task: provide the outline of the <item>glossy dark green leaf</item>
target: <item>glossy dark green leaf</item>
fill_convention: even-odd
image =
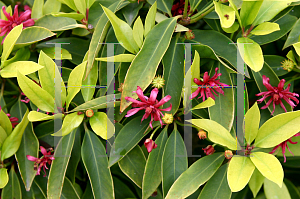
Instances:
[[[143,7],[143,3],[134,2],[136,3],[131,3],[124,8],[122,9],[122,13],[124,16],[128,24],[131,26],[133,22],[137,16],[139,12],[139,10]]]
[[[68,178],[65,178],[64,180],[63,187],[61,195],[61,197],[59,198],[64,199],[80,199],[80,197],[77,193],[74,187],[71,182]]]
[[[9,173],[9,180],[7,185],[2,189],[1,198],[4,199],[22,199],[21,189],[19,180],[17,176],[13,167],[12,167]]]
[[[228,185],[227,176],[227,169],[228,165],[226,164],[222,166],[217,170],[217,171],[206,184],[202,190],[200,195],[199,195],[198,199],[230,199],[232,193]]]
[[[184,198],[190,195],[196,191],[199,187],[211,178],[221,165],[224,159],[225,159],[224,154],[225,153],[216,153],[211,155],[203,157],[198,160],[193,164],[184,172],[181,174],[172,186],[169,191],[166,197],[166,199],[180,198]]]
[[[164,91],[164,96],[169,95],[173,97],[168,101],[168,102],[163,105],[163,109],[169,107],[171,103],[172,105],[171,113],[174,115],[177,111],[179,107],[181,99],[181,95],[184,79],[184,46],[179,44],[177,44],[179,39],[179,35],[178,35],[172,39],[169,47],[162,60],[164,67],[163,77],[165,81],[165,86],[163,87]]]
[[[47,194],[48,198],[57,198],[61,196],[66,172],[70,157],[74,142],[75,139],[75,135],[76,131],[74,130],[73,132],[66,136],[62,137],[55,150],[54,156],[55,158],[52,162],[51,167],[49,173],[47,187]]]
[[[132,149],[122,160],[118,162],[119,164],[119,166],[123,173],[129,178],[140,188],[142,188],[142,184],[145,167],[146,163],[146,159],[140,147],[138,145]]]
[[[37,198],[40,197],[42,199],[47,199],[47,178],[46,178],[41,175],[37,175],[39,176],[36,176],[33,182],[32,187]]]
[[[187,170],[188,166],[187,153],[185,145],[183,140],[181,136],[176,127],[175,128],[172,133],[168,139],[163,153],[162,164],[162,181],[163,193],[165,197],[173,184],[183,172]]]
[[[88,71],[85,71],[85,73],[84,77],[87,77],[84,79],[83,77],[81,92],[83,97],[85,101],[86,102],[92,99],[95,91],[95,87],[91,87],[94,85],[96,86],[98,78],[98,66],[97,62],[94,62],[94,64],[92,68],[90,73],[86,76],[86,72]],[[87,53],[84,60],[82,61],[86,61],[88,53],[87,51]],[[83,87],[88,86],[85,88]]]
[[[145,131],[150,128],[151,129],[149,126],[150,118],[149,118],[145,120],[141,123],[142,116],[140,116],[133,119],[124,126],[118,134],[111,150],[109,161],[109,167],[121,160],[127,154],[135,147],[144,136],[146,136],[149,131]],[[154,128],[159,125],[159,122],[153,122],[153,128]]]
[[[281,64],[286,58],[281,56],[275,55],[265,55],[264,58],[265,62],[269,65],[276,74],[278,76],[282,76],[288,73],[288,71],[283,69],[281,66],[283,64]]]
[[[293,183],[293,182],[289,180],[286,178],[285,177],[284,182],[285,184],[288,189],[289,192],[292,199],[300,199],[300,192],[298,188],[297,190],[297,188]]]
[[[222,125],[224,127],[225,127],[229,132],[233,124],[234,116],[234,109],[235,105],[234,101],[233,88],[223,88],[222,90],[224,91],[224,95],[221,94],[216,92],[219,96],[219,97],[215,96],[215,105],[208,108],[209,112],[210,119],[215,121]],[[215,62],[214,66],[219,68],[219,73],[223,74],[220,77],[220,82],[224,83],[228,85],[233,85],[230,75],[226,68],[219,62]],[[214,68],[212,68],[210,74],[211,77],[215,72]]]
[[[155,192],[161,182],[162,178],[162,166],[163,154],[167,140],[168,136],[167,131],[168,127],[165,127],[163,131],[160,134],[155,141],[158,147],[157,148],[152,150],[147,159],[147,161],[143,178],[142,188],[142,192],[143,198],[147,198],[151,196],[151,194]]]
[[[33,127],[31,122],[26,128],[22,137],[21,145],[20,145],[19,149],[16,154],[16,158],[18,162],[18,165],[21,176],[24,183],[26,190],[29,191],[30,188],[36,174],[36,170],[32,169],[34,168],[34,163],[33,161],[29,161],[26,157],[26,155],[30,155],[34,157],[38,157],[39,147],[39,145],[38,140],[33,131]]]
[[[151,5],[156,1],[157,3],[157,9],[158,9],[166,13],[171,17],[172,16],[171,11],[172,6],[173,4],[173,0],[147,0],[147,2],[151,4]]]
[[[113,176],[114,187],[115,195],[116,199],[130,198],[134,198],[136,197],[133,191],[128,187],[124,181],[119,179],[119,178]]]
[[[300,20],[298,19],[292,28],[291,32],[290,32],[288,37],[284,45],[283,49],[284,49],[292,45],[293,44],[297,43],[299,41],[299,37],[300,31],[299,32],[300,26]]]
[[[87,171],[90,181],[93,193],[95,199],[114,199],[113,183],[112,178],[110,171],[108,167],[108,162],[105,148],[104,147],[98,137],[92,132],[86,131],[82,145],[81,152],[82,159],[85,167]]]

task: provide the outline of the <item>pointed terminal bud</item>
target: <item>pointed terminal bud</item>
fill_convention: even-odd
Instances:
[[[144,144],[147,149],[147,150],[149,154],[152,150],[153,149],[157,148],[157,144],[151,139],[146,139],[144,143]]]
[[[190,30],[185,33],[185,38],[189,40],[191,40],[195,38],[195,36],[193,32],[191,31],[193,30]]]
[[[85,112],[85,113],[87,117],[91,117],[95,114],[94,113],[92,109],[90,109]]]
[[[213,146],[212,145],[208,145],[206,148],[202,148],[202,149],[206,155],[210,155],[214,153],[215,151]]]
[[[169,124],[171,124],[173,121],[173,115],[171,114],[165,113],[164,117],[162,118],[164,122],[164,123]]]
[[[225,158],[227,159],[231,159],[233,156],[233,154],[231,150],[226,150],[224,154]]]
[[[153,86],[153,87],[158,88],[158,89],[163,87],[165,84],[164,85],[165,80],[160,76],[158,74],[158,76],[154,78],[152,82]]]
[[[203,139],[203,140],[207,138],[206,132],[205,131],[201,129],[198,133],[199,139]]]
[[[283,60],[285,61],[281,62],[282,65],[281,66],[283,69],[288,71],[288,72],[292,71],[292,70],[294,67],[294,62],[292,60],[288,59],[289,60]]]

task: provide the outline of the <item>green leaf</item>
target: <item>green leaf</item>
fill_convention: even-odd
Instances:
[[[227,178],[229,186],[232,192],[237,192],[243,189],[248,183],[255,168],[254,164],[253,164],[249,158],[249,157],[244,156],[240,156],[234,155],[231,159],[229,163],[227,175]]]
[[[75,96],[80,90],[82,85],[82,82],[86,66],[87,62],[86,61],[82,63],[74,68],[70,74],[68,81],[68,90],[67,88],[68,94],[66,100],[66,109],[68,110],[70,104],[72,100]]]
[[[285,178],[284,181],[284,183],[288,189],[288,190],[290,194],[291,198],[295,199],[299,199],[300,197],[299,189],[297,189],[297,187],[289,180]]]
[[[139,13],[140,9],[143,7],[143,3],[134,2],[129,4],[121,10],[124,17],[129,25],[131,26],[133,22]],[[142,33],[143,35],[143,32]]]
[[[291,197],[287,188],[285,184],[286,183],[282,183],[282,187],[280,187],[275,183],[267,179],[265,179],[264,182],[264,192],[266,196],[267,199],[273,199],[271,198],[282,199],[291,199]]]
[[[278,160],[275,156],[267,153],[261,152],[253,152],[255,153],[251,153],[250,158],[253,163],[258,170],[259,170],[262,175],[275,183],[279,186],[282,187],[283,179],[284,172],[283,171],[282,166]]]
[[[60,2],[57,0],[47,0],[44,5],[43,12],[44,16],[45,15],[55,12],[59,12],[61,7],[61,2]]]
[[[62,190],[61,199],[71,199],[69,198],[76,199],[80,199],[80,197],[77,192],[75,188],[71,182],[68,178],[64,178],[64,181]]]
[[[172,10],[173,0],[148,0],[146,1],[152,5],[156,2],[157,4],[157,9],[161,10],[162,11],[165,13],[166,13],[171,17],[172,17],[171,8]]]
[[[230,199],[232,193],[228,184],[227,177],[227,164],[226,164],[222,166],[221,166],[206,184],[202,190],[198,198],[199,199]]]
[[[71,113],[65,116],[64,120],[63,121],[62,128],[57,132],[51,135],[54,136],[65,136],[67,135],[79,126],[82,122],[84,118],[84,114],[78,115],[76,111],[75,113]]]
[[[1,159],[2,161],[10,157],[17,152],[21,143],[23,133],[29,122],[27,117],[29,112],[28,109],[27,110],[21,122],[16,126],[12,132],[5,140],[2,147],[1,155]]]
[[[40,55],[38,61],[39,64],[44,67],[38,71],[40,83],[43,89],[47,91],[54,99],[55,97],[55,87],[57,87],[57,86],[53,80],[57,78],[56,75],[60,73],[54,61],[42,51],[41,50]],[[59,106],[63,106],[65,104],[66,98],[66,89],[62,78],[61,77],[57,77],[60,79],[61,85],[61,105]]]
[[[85,77],[86,77],[82,82],[81,92],[83,97],[86,103],[92,99],[95,92],[95,87],[90,87],[94,85],[96,86],[98,78],[98,66],[97,62],[94,62],[94,64],[92,68],[90,73],[87,75],[82,76]],[[87,60],[88,52],[87,52],[85,56],[84,61],[86,61]],[[85,74],[89,71],[85,70]],[[84,87],[84,86],[89,86],[85,88]]]
[[[26,128],[22,137],[22,140],[19,148],[15,156],[18,163],[18,167],[23,181],[25,186],[25,188],[28,192],[30,189],[36,174],[36,170],[34,170],[34,162],[27,159],[26,155],[30,155],[34,157],[38,157],[39,148],[39,144],[38,140],[33,131],[33,126],[31,122]]]
[[[156,0],[150,8],[147,14],[145,21],[145,25],[144,34],[145,38],[155,25],[155,20],[157,8],[157,3]]]
[[[163,14],[162,14],[158,12],[156,12],[155,20],[158,24],[159,23],[167,19],[169,18]],[[189,31],[189,29],[182,25],[177,23],[175,28],[175,32],[184,32]]]
[[[167,49],[170,43],[171,38],[176,24],[176,18],[172,18],[164,21],[160,23],[154,27],[146,38],[143,46],[138,54],[132,62],[125,79],[124,86],[122,94],[120,111],[123,112],[132,102],[126,102],[125,97],[129,96],[133,98],[137,98],[136,94],[131,92],[136,90],[138,85],[144,91],[152,81],[155,76],[157,68]]]
[[[52,59],[55,59],[55,47],[50,47],[52,48],[42,48],[39,50],[43,51],[46,55]],[[62,48],[61,49],[61,60],[67,59],[72,60],[72,56],[66,49]],[[61,73],[64,73],[65,72],[63,68],[62,70],[64,71]],[[61,74],[63,75],[65,74]]]
[[[1,198],[4,199],[22,199],[21,189],[19,181],[17,176],[13,167],[12,166],[9,175],[9,180],[7,184],[3,189],[1,194]]]
[[[252,33],[250,34],[257,35],[266,35],[276,31],[279,31],[280,29],[279,24],[270,22],[265,22],[260,24],[250,32]]]
[[[300,42],[299,42],[295,44],[293,44],[293,46],[295,50],[299,57],[300,55]]]
[[[146,159],[140,147],[138,145],[132,149],[122,160],[118,162],[119,166],[123,173],[127,176],[140,188],[142,188],[142,184],[145,167],[146,163]]]
[[[7,133],[5,131],[1,125],[0,128],[0,149],[4,141],[7,137]]]
[[[96,58],[94,59],[98,61],[111,62],[132,62],[132,61],[135,57],[135,55],[131,54],[118,54],[120,55],[116,55],[111,57]]]
[[[243,27],[245,27],[252,24],[256,17],[258,13],[263,2],[264,1],[243,1],[241,8],[240,15]]]
[[[193,62],[190,69],[188,70],[191,70],[192,79],[191,80],[191,84],[192,86],[196,86],[198,85],[194,83],[194,79],[197,78],[199,81],[200,79],[200,57],[198,51],[195,51],[195,53],[194,57]],[[191,92],[194,92],[198,89],[196,88],[191,88]]]
[[[110,129],[114,129],[114,127],[110,120],[107,120],[107,116],[106,113],[102,112],[96,112],[90,119],[89,121],[92,129],[93,129],[94,132],[102,138],[106,140],[112,137],[113,135],[114,134],[108,135],[107,126],[108,125],[107,121],[109,121],[110,127],[111,125]]]
[[[196,106],[192,108],[192,110],[201,109],[214,106],[215,105],[215,101],[210,97],[207,99],[203,102],[202,102]]]
[[[150,128],[149,127],[150,118],[146,119],[141,123],[142,116],[139,116],[129,121],[121,130],[118,134],[111,150],[109,161],[109,167],[121,160],[128,153],[138,144],[143,137],[147,135],[146,129]],[[156,121],[152,124],[153,128],[154,128],[160,124]]]
[[[68,135],[61,138],[55,150],[54,156],[55,160],[52,160],[51,167],[49,173],[47,185],[47,194],[48,198],[59,198],[62,194],[63,186],[65,179],[65,175],[69,161],[70,157],[72,151],[75,138],[75,135],[76,131],[74,130],[73,132]]]
[[[31,61],[17,61],[8,65],[3,69],[1,71],[1,75],[4,79],[5,78],[17,77],[17,72],[19,71],[21,74],[26,75],[33,73],[43,68],[44,67],[40,65],[35,62]]]
[[[167,195],[168,192],[173,184],[178,178],[182,173],[188,169],[187,153],[186,149],[185,144],[181,136],[176,127],[175,127],[166,144],[165,147],[163,154],[162,161],[162,180],[163,196]]]
[[[40,112],[34,111],[30,111],[29,115],[28,116],[28,120],[31,122],[41,121],[54,119],[54,115],[48,115]]]
[[[11,134],[12,130],[12,126],[11,121],[10,122],[8,115],[7,117],[6,112],[5,114],[1,108],[0,113],[0,126],[3,128],[7,135]]]
[[[288,71],[283,69],[281,66],[282,65],[281,62],[283,62],[286,58],[281,56],[275,55],[265,55],[264,57],[265,63],[269,65],[276,74],[278,76],[282,76],[288,73]],[[288,54],[287,57],[288,59]]]
[[[211,155],[203,157],[198,160],[193,164],[184,172],[181,174],[172,186],[169,191],[165,199],[181,198],[185,198],[190,195],[194,192],[203,184],[211,178],[221,165],[224,159],[225,158],[223,153],[216,153]]]
[[[219,2],[215,2],[214,0],[215,10],[219,17],[221,22],[221,26],[225,28],[228,28],[232,26],[235,20],[235,12],[233,8],[223,4]]]
[[[300,26],[300,19],[298,19],[292,28],[292,29],[289,34],[288,38],[287,38],[283,47],[283,49],[284,49],[298,42],[299,41],[299,37],[300,31],[299,32]]]
[[[35,22],[35,26],[38,26],[43,27],[50,30],[51,31],[62,31],[72,29],[79,27],[83,28],[87,26],[85,26],[81,24],[77,24],[76,20],[71,18],[65,17],[55,17],[49,14],[47,15],[45,15],[39,19]]]
[[[87,10],[86,5],[86,1],[84,0],[74,0],[74,3],[78,11],[85,16],[86,14],[86,8]]]
[[[233,22],[235,23],[229,28],[224,28],[222,27],[223,30],[227,33],[232,33],[236,32],[239,28],[239,24],[237,22]]]
[[[144,27],[141,19],[140,16],[136,19],[136,20],[133,26],[133,31],[134,39],[136,42],[139,48],[141,48],[143,43]]]
[[[250,39],[245,37],[240,37],[242,38],[238,38],[237,43],[240,54],[244,61],[253,71],[257,72],[261,70],[263,66],[264,62],[263,54],[262,51],[261,47],[257,43]]]
[[[48,92],[41,88],[35,83],[24,75],[22,74],[18,71],[17,73],[17,77],[18,83],[20,87],[23,92],[31,101],[33,103],[40,109],[46,112],[54,112],[54,100],[53,98]]]
[[[133,33],[131,27],[125,22],[121,20],[110,10],[109,9],[102,6],[103,9],[105,13],[109,19],[112,25],[116,36],[119,42],[125,49],[134,54],[136,54],[139,50],[139,48],[135,41],[133,37]]]
[[[85,134],[82,145],[81,152],[82,159],[90,180],[91,185],[93,194],[95,199],[114,199],[113,184],[112,177],[110,171],[107,158],[106,151],[103,145],[96,135],[90,131],[86,131]]]
[[[143,198],[149,198],[156,190],[160,184],[162,180],[162,164],[163,154],[168,137],[167,131],[168,127],[166,126],[162,132],[159,135],[155,141],[158,147],[157,148],[152,150],[147,159],[147,160],[144,173],[142,187],[142,192]]]
[[[43,12],[44,2],[43,0],[35,0],[32,7],[31,18],[38,19],[43,16]]]
[[[280,12],[286,8],[287,8],[290,3],[288,3],[284,1],[263,1],[262,5],[261,5],[258,13],[252,25],[256,26],[257,25],[270,20],[273,18]]]
[[[300,124],[300,111],[295,111],[293,112],[289,112],[277,115],[273,117],[267,121],[262,125],[258,131],[258,133],[255,142],[255,146],[257,147],[264,148],[268,148],[273,147],[290,138],[298,132],[299,132]]]
[[[182,45],[177,44],[179,39],[179,35],[178,35],[172,39],[169,47],[164,56],[162,60],[163,66],[163,77],[165,81],[165,85],[163,89],[164,96],[170,95],[172,97],[168,102],[163,105],[163,108],[168,108],[172,103],[172,107],[171,112],[174,115],[177,111],[180,105],[182,88],[184,83],[184,46]]]
[[[217,143],[224,146],[228,147],[228,148],[233,150],[237,150],[237,143],[235,139],[235,138],[232,137],[228,130],[226,130],[223,126],[216,122],[212,120],[204,119],[193,119],[191,120],[186,120],[189,122],[197,126],[202,129],[206,130],[208,133],[208,137],[212,142]]]
[[[12,51],[15,44],[21,34],[23,28],[23,24],[21,24],[17,26],[13,28],[14,29],[10,31],[6,37],[3,43],[3,50],[1,58],[1,63],[2,63],[7,60],[7,59]]]
[[[257,195],[257,194],[260,190],[264,181],[265,177],[256,169],[255,169],[251,177],[249,182],[249,186],[253,194],[254,199]]]
[[[245,138],[248,144],[251,144],[254,139],[256,138],[258,131],[260,120],[260,113],[259,108],[257,104],[257,102],[255,102],[255,104],[249,109],[245,115]]]
[[[74,19],[79,21],[83,19],[85,16],[82,14],[74,12],[68,13],[59,12],[55,12],[53,13],[52,11],[51,15],[55,17],[66,17]]]
[[[7,174],[7,169],[5,168],[0,168],[0,188],[3,189],[7,184],[9,180],[8,173]]]
[[[134,198],[136,197],[133,191],[127,186],[127,182],[119,179],[120,178],[118,178],[114,176],[113,177],[114,186],[115,196],[117,198]]]
[[[228,132],[231,129],[234,121],[234,117],[235,111],[234,109],[235,105],[234,92],[233,88],[223,88],[224,92],[224,95],[220,94],[217,95],[220,95],[215,97],[215,105],[208,108],[209,112],[210,119],[222,125]],[[220,82],[224,83],[228,85],[233,85],[233,83],[231,79],[230,74],[226,68],[219,62],[215,62],[214,66],[211,70],[210,73],[210,77],[212,77],[215,72],[214,68],[216,67],[220,70],[218,72],[222,74],[220,77]]]

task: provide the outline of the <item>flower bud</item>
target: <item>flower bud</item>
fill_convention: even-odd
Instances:
[[[78,114],[76,115],[80,115],[84,113],[80,111],[76,113]]]
[[[90,109],[85,112],[85,113],[87,117],[91,117],[95,114],[94,113],[92,109]]]
[[[227,159],[231,159],[233,156],[233,154],[231,150],[226,150],[224,154],[225,158]]]
[[[221,3],[227,3],[229,1],[227,0],[220,0]]]
[[[152,150],[153,149],[157,148],[157,144],[151,139],[146,139],[144,143],[144,144],[147,149],[147,150],[149,154]]]
[[[190,30],[185,33],[185,38],[189,40],[191,40],[195,38],[195,36],[193,32],[191,31],[193,30]]]
[[[165,80],[160,76],[158,74],[158,76],[154,78],[152,82],[153,86],[153,87],[158,88],[158,89],[163,87],[165,84],[164,85]]]
[[[202,149],[206,155],[210,155],[214,153],[215,151],[213,146],[212,145],[208,145],[206,148],[202,148]]]
[[[203,140],[207,138],[206,132],[205,131],[201,129],[198,133],[199,139],[203,139]]]
[[[281,66],[283,69],[288,71],[288,72],[292,71],[292,70],[294,67],[294,62],[292,60],[288,59],[289,60],[283,60],[285,61],[281,62],[282,65]]]
[[[162,118],[164,122],[164,123],[169,124],[171,124],[173,121],[173,115],[171,114],[165,113],[164,117]]]

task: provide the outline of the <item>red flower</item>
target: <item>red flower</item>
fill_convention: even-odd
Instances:
[[[264,74],[263,77],[263,84],[267,89],[269,91],[262,92],[258,94],[256,94],[256,96],[260,96],[265,95],[260,99],[256,101],[259,103],[260,103],[268,97],[271,97],[265,106],[261,107],[261,109],[266,109],[271,103],[273,100],[273,110],[271,114],[273,114],[275,110],[275,105],[281,104],[279,105],[287,112],[286,108],[285,107],[282,102],[282,98],[283,99],[290,105],[294,108],[296,105],[292,102],[295,101],[297,105],[299,102],[299,101],[295,96],[299,97],[299,95],[295,93],[289,92],[289,89],[291,85],[289,83],[286,89],[283,89],[283,88],[285,81],[284,79],[280,80],[278,87],[274,87],[269,84],[269,78],[267,78]]]
[[[215,99],[213,92],[217,97],[218,95],[214,92],[216,91],[224,95],[224,91],[219,87],[222,86],[228,86],[227,84],[221,83],[219,79],[215,79],[222,75],[221,73],[217,73],[218,69],[217,67],[215,70],[215,73],[212,78],[209,77],[208,72],[205,72],[203,77],[203,81],[199,80],[196,77],[194,80],[195,83],[199,86],[197,90],[194,92],[190,98],[191,99],[195,98],[200,92],[201,94],[201,96],[197,98],[203,98],[203,101],[205,101],[205,93],[207,98],[212,97],[210,98]]]
[[[12,127],[12,128],[16,128],[14,127],[18,124],[17,120],[18,122],[18,118],[16,117],[11,117],[11,116],[8,112],[6,115],[8,116],[10,121],[11,121]],[[2,108],[1,107],[0,105],[0,112]]]
[[[173,16],[182,15],[183,15],[185,3],[185,0],[180,0],[180,1],[176,3],[172,6],[171,11],[173,15]],[[187,13],[188,12],[189,14],[190,9],[190,5],[188,5]]]
[[[290,150],[287,144],[288,142],[292,144],[296,144],[299,142],[294,142],[290,139],[293,137],[295,137],[300,136],[300,133],[298,133],[296,134],[290,138],[276,146],[275,145],[274,149],[269,153],[272,154],[280,147],[282,148],[282,152],[284,159],[284,164],[286,161],[286,155],[285,157],[286,147],[292,155],[294,155]]]
[[[22,98],[20,101],[25,103],[29,103],[30,100],[22,91],[21,94],[23,96],[25,96],[24,101]]]
[[[214,153],[215,151],[213,146],[212,145],[208,145],[206,148],[202,148],[202,149],[206,155],[210,155]]]
[[[43,167],[43,168],[45,175],[42,177],[46,177],[46,170],[44,169],[48,169],[46,165],[47,162],[50,165],[54,159],[55,159],[51,153],[52,149],[47,152],[47,151],[44,147],[40,146],[41,153],[43,154],[42,158],[39,159],[29,155],[26,155],[26,156],[29,161],[33,161],[35,162],[34,167],[35,170],[37,170],[37,174],[35,175],[40,175],[41,168]]]
[[[10,32],[14,27],[18,25],[23,24],[23,28],[31,26],[35,23],[33,19],[31,19],[31,10],[27,10],[24,12],[19,16],[18,11],[18,5],[16,5],[14,9],[14,13],[13,16],[10,16],[10,14],[6,12],[5,7],[4,5],[2,8],[3,12],[7,19],[7,21],[5,20],[1,20],[0,18],[0,24],[1,32],[0,36],[4,36],[5,34]]]
[[[151,139],[146,139],[144,143],[144,144],[147,149],[147,150],[149,154],[152,150],[153,149],[157,148],[157,144]]]
[[[129,117],[135,114],[139,111],[144,109],[145,113],[141,121],[148,118],[150,114],[151,116],[150,126],[153,130],[152,123],[154,118],[154,121],[160,121],[161,125],[161,127],[163,126],[163,122],[162,121],[161,116],[164,116],[162,112],[160,111],[170,111],[172,107],[172,103],[169,108],[161,109],[158,108],[167,102],[171,99],[171,96],[169,95],[166,96],[158,102],[157,98],[158,90],[159,89],[155,88],[151,91],[150,97],[149,99],[146,95],[145,97],[142,90],[139,86],[137,86],[137,90],[132,92],[135,92],[138,96],[141,101],[136,100],[130,97],[125,97],[126,100],[133,102],[132,107],[138,107],[140,108],[135,108],[128,111],[126,116],[124,117]]]

